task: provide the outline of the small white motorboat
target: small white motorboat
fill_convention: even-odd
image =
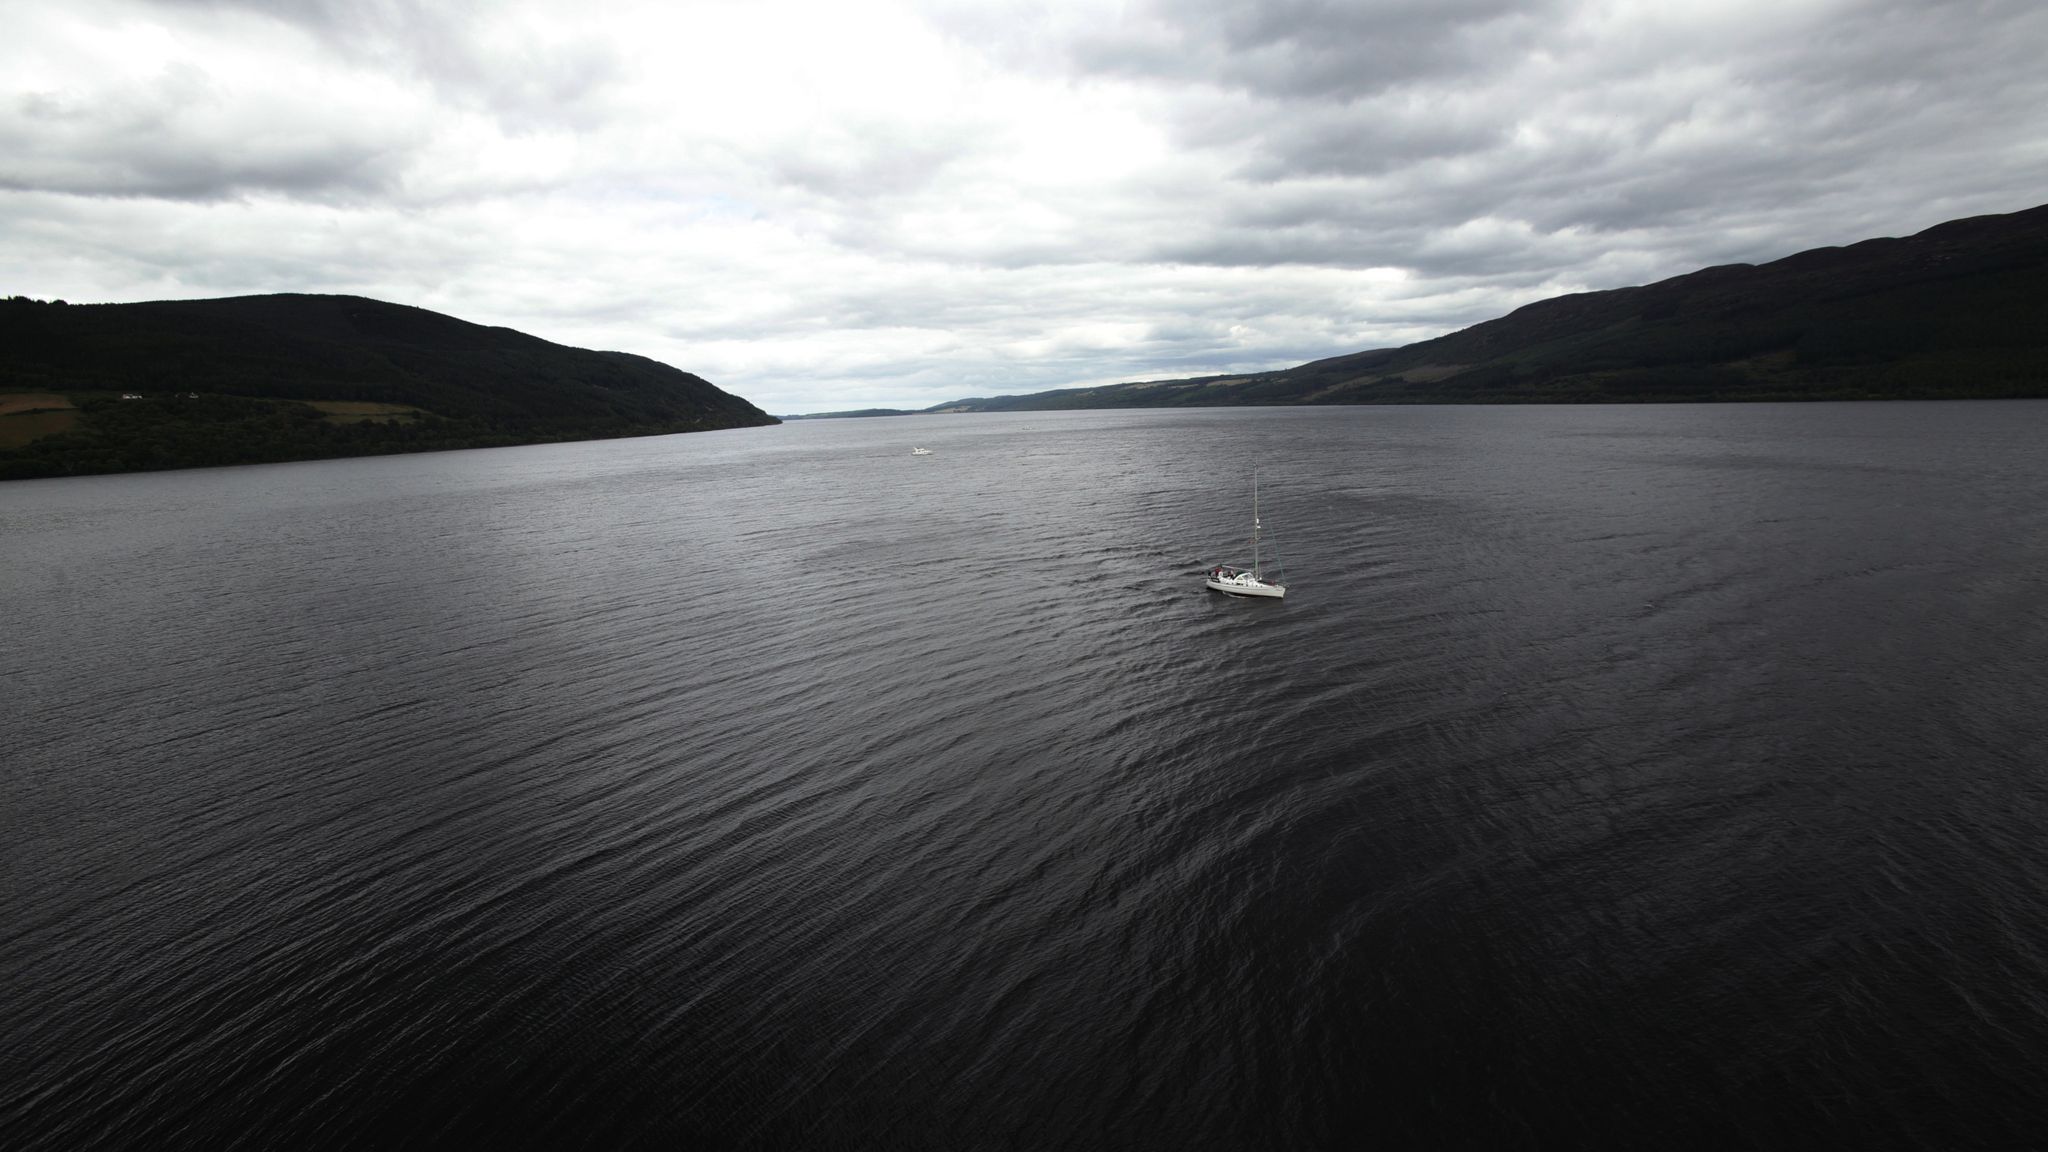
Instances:
[[[930,449],[923,447],[913,447],[911,455],[923,456],[932,454]]]

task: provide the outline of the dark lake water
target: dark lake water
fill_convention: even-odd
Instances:
[[[0,760],[0,1144],[13,1149],[450,1147],[1065,1148],[2036,1147],[2048,1111],[2048,402],[1114,412],[821,422],[680,437],[0,486]],[[1207,564],[1246,561],[1253,467],[1288,599],[1243,602],[1201,589]]]

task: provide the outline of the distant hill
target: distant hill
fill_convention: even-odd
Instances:
[[[14,298],[0,302],[0,478],[124,471],[655,434],[775,424],[775,418],[698,377],[642,356],[566,347],[506,328],[478,325],[426,310],[358,297],[286,294],[207,300],[82,305]]]
[[[920,410],[876,408],[781,416],[782,420],[864,418],[923,414]]]
[[[954,401],[927,410],[935,412],[1306,404],[1583,402],[2048,397],[2048,205],[2016,213],[1955,220],[1911,236],[1810,250],[1766,264],[1718,266],[1644,286],[1555,297],[1443,337],[1398,348],[1363,351],[1273,372],[1126,384]]]

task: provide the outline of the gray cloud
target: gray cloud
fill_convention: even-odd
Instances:
[[[110,88],[86,96],[33,91],[16,93],[0,104],[0,187],[99,196],[137,196],[205,200],[261,191],[310,196],[368,196],[391,188],[403,163],[402,153],[415,143],[404,132],[337,119],[288,127],[251,120],[230,108],[207,74],[181,65],[141,83]]]
[[[1081,70],[1185,82],[1200,81],[1280,100],[1350,100],[1430,76],[1468,72],[1511,50],[1512,43],[1552,17],[1559,4],[1526,0],[1384,0],[1372,4],[1330,0],[1283,0],[1258,5],[1226,0],[1159,0],[1150,6],[1136,6],[1139,17],[1117,27],[1094,30],[1076,40],[1072,56]]]
[[[601,118],[621,60],[615,46],[595,35],[554,27],[544,31],[496,22],[503,6],[480,0],[140,0],[165,12],[244,16],[296,27],[327,52],[345,60],[426,83],[452,103],[486,112],[514,131],[588,126]]]
[[[939,124],[920,130],[907,125],[883,123],[851,123],[811,132],[785,149],[762,157],[775,182],[870,210],[877,200],[887,201],[928,187],[959,157],[975,150],[974,140],[959,126]],[[858,212],[859,216],[874,217],[872,210]]]
[[[1533,288],[1557,282],[1557,270],[1576,267],[1589,287],[1634,282],[1713,263],[1774,258],[1799,248],[1916,228],[1954,215],[2027,206],[2038,198],[2042,150],[2023,147],[2048,88],[2025,61],[2048,40],[2048,14],[2020,3],[1950,6],[1888,3],[1845,6],[1718,42],[1686,26],[1653,30],[1617,50],[1580,58],[1575,83],[1559,85],[1556,67],[1519,61],[1466,75],[1423,77],[1356,100],[1322,101],[1277,89],[1218,111],[1213,95],[1180,105],[1206,111],[1198,125],[1178,124],[1178,137],[1242,158],[1234,172],[1253,191],[1218,196],[1217,226],[1159,249],[1159,258],[1225,266],[1400,266],[1426,279],[1484,276],[1497,285]],[[1544,46],[1553,59],[1568,59],[1583,31],[1565,25]]]
[[[554,0],[429,4],[421,0],[82,0],[76,8],[0,0],[0,271],[15,291],[97,300],[287,290],[363,292],[576,343],[645,353],[703,374],[775,411],[927,404],[961,395],[1265,368],[1431,336],[1557,292],[1644,282],[1711,264],[1760,259],[2040,202],[2048,173],[2039,109],[2048,106],[2048,10],[2029,0],[1780,0],[1776,3],[1216,0],[1050,5],[1024,0],[911,0],[909,9],[619,3],[597,14]]]

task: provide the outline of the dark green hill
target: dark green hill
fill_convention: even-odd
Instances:
[[[0,302],[0,393],[64,396],[77,412],[67,431],[9,438],[0,415],[0,478],[237,463],[652,434],[774,424],[773,416],[691,374],[640,356],[567,347],[505,328],[486,327],[422,309],[349,296],[273,295],[210,300],[84,305],[39,302],[19,297]]]
[[[1428,342],[1346,355],[1268,373],[1129,384],[950,402],[929,411],[1043,410],[1068,408],[1458,402],[1588,402],[1918,398],[2048,397],[2048,205],[2016,213],[1955,220],[1903,239],[1875,239],[1840,248],[1818,248],[1766,264],[1713,267],[1646,286],[1557,297]]]

